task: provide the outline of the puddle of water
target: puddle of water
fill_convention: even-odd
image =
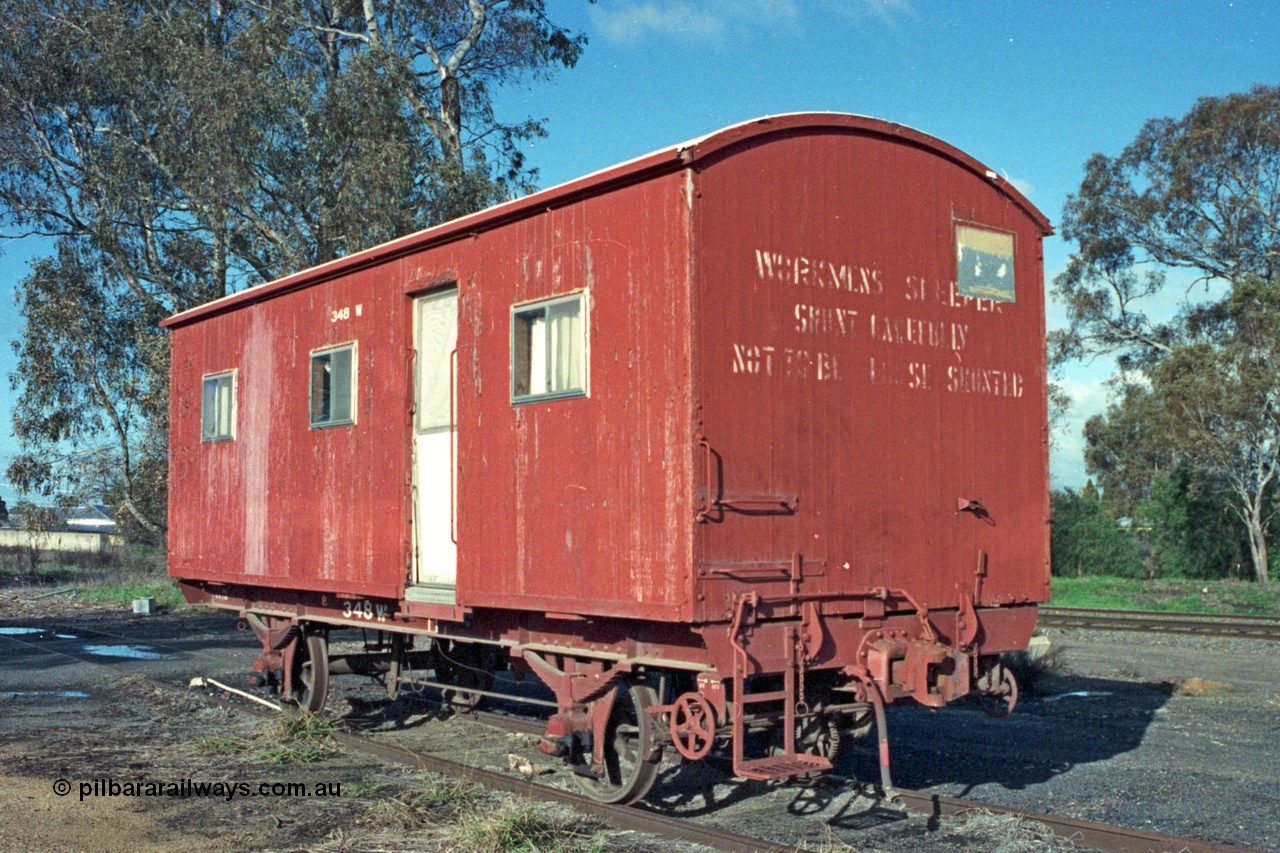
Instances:
[[[181,656],[174,654],[168,654],[157,651],[153,647],[144,645],[86,645],[81,648],[86,653],[99,656],[123,658],[142,660],[168,660],[177,659]]]
[[[1102,691],[1077,691],[1045,697],[1040,701],[1049,702],[1054,702],[1069,697],[1096,697],[1111,696],[1115,693]]]
[[[55,634],[55,638],[62,639],[78,639],[78,636],[74,635],[64,634]]]
[[[48,633],[45,629],[26,627],[0,627],[0,635],[22,635],[41,634]]]
[[[67,699],[90,698],[90,694],[79,691],[4,691],[3,695],[14,697],[24,697],[47,696]]]

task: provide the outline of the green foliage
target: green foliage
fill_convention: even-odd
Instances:
[[[1087,465],[1124,513],[1134,513],[1159,477],[1186,470],[1196,485],[1224,494],[1244,533],[1255,578],[1264,583],[1270,578],[1268,549],[1280,458],[1280,222],[1276,212],[1276,187],[1280,185],[1280,86],[1256,86],[1249,92],[1199,100],[1184,118],[1151,120],[1117,158],[1096,154],[1089,160],[1079,192],[1069,197],[1063,213],[1062,233],[1079,246],[1053,284],[1053,295],[1067,307],[1069,326],[1050,335],[1050,361],[1057,367],[1076,358],[1115,355],[1121,368],[1114,407],[1086,425]],[[1144,306],[1163,293],[1169,269],[1181,270],[1205,285],[1204,296],[1164,322],[1152,322]]]
[[[549,21],[543,0],[414,0],[399,4],[300,4],[285,1],[200,3],[189,0],[0,0],[6,31],[0,42],[0,237],[41,234],[55,239],[56,254],[37,263],[17,288],[25,328],[12,381],[20,396],[13,428],[25,447],[7,473],[25,491],[108,494],[118,505],[126,534],[159,544],[165,535],[168,342],[155,326],[161,318],[245,286],[273,279],[505,199],[530,187],[537,173],[526,167],[520,145],[546,133],[542,120],[503,121],[494,112],[491,92],[501,85],[541,79],[576,63],[586,40]]]
[[[246,743],[241,740],[216,736],[209,736],[198,739],[191,744],[191,749],[199,755],[214,756],[223,756],[240,754],[246,749]]]
[[[1186,470],[1181,470],[1169,475],[1161,475],[1151,483],[1150,496],[1140,502],[1135,515],[1135,526],[1149,545],[1150,575],[1211,579],[1237,576],[1240,563],[1247,560],[1247,542],[1243,543],[1239,521],[1231,512],[1228,497],[1220,490],[1197,484]]]
[[[1051,501],[1052,521],[1052,574],[1078,577],[1088,574],[1101,574],[1128,577],[1142,577],[1145,571],[1140,552],[1131,535],[1122,529],[1102,502],[1067,489],[1053,492]]]
[[[1163,428],[1166,414],[1145,382],[1112,382],[1112,400],[1105,413],[1091,417],[1084,427],[1086,469],[1096,478],[1100,491],[1106,495],[1117,515],[1122,517],[1136,514],[1141,503],[1150,493],[1152,480],[1175,468],[1178,461],[1173,447],[1161,439],[1159,426]]]
[[[1178,268],[1233,286],[1247,277],[1270,281],[1280,269],[1280,221],[1272,212],[1274,189],[1280,176],[1280,86],[1256,86],[1248,92],[1199,99],[1185,117],[1148,120],[1134,141],[1115,158],[1095,153],[1086,164],[1080,191],[1068,197],[1061,223],[1063,237],[1078,244],[1065,272],[1055,279],[1052,291],[1068,307],[1070,327],[1053,336],[1051,352],[1058,361],[1103,352],[1119,354],[1123,366],[1138,367],[1158,359],[1183,335],[1180,321],[1154,324],[1142,308],[1147,299],[1163,291],[1166,268]]]

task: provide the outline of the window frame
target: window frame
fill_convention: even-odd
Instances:
[[[326,429],[335,427],[352,426],[357,423],[358,354],[357,341],[353,340],[336,344],[327,345],[310,351],[307,364],[308,378],[308,389],[307,402],[309,429]],[[315,364],[317,358],[344,350],[350,350],[350,365],[349,390],[350,394],[349,417],[342,419],[314,420]]]
[[[588,397],[590,380],[589,290],[583,289],[546,298],[514,304],[511,309],[510,334],[510,392],[512,405]],[[543,367],[547,374],[545,383],[550,386],[551,352],[549,336],[551,325],[547,320],[551,307],[575,301],[579,303],[581,327],[581,387],[569,390],[521,394],[517,393],[517,323],[520,317],[541,310],[543,314],[547,338],[543,348]],[[534,370],[531,363],[528,370]]]
[[[975,299],[983,299],[987,301],[1013,304],[1017,302],[1016,289],[1016,269],[1018,256],[1018,232],[971,220],[953,219],[953,246],[956,251],[956,271],[955,286],[956,294],[964,298]],[[1010,254],[1008,259],[1010,283],[1007,293],[967,293],[961,289],[960,259],[961,229],[978,233],[1010,238]]]
[[[202,375],[201,387],[201,443],[214,443],[230,441],[234,441],[236,437],[237,411],[237,369],[231,369]],[[205,387],[212,381],[217,383],[224,379],[229,380],[229,428],[226,434],[217,433],[218,418],[217,413],[217,393],[215,389],[214,398],[214,408],[213,418],[215,430],[211,435],[205,431],[206,413],[204,408],[205,400]]]

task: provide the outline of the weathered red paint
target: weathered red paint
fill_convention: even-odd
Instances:
[[[759,673],[841,672],[856,685],[876,684],[889,702],[907,696],[938,705],[970,690],[969,669],[932,684],[926,672],[1026,645],[1048,588],[1048,490],[1042,241],[1049,224],[1011,185],[952,147],[902,126],[845,115],[805,114],[752,121],[197,308],[165,321],[173,333],[169,567],[191,601],[326,624],[364,625],[501,644],[514,654],[551,650],[589,660],[690,670],[723,719],[726,685]],[[452,606],[406,601],[413,534],[410,479],[414,296],[457,286],[457,604]],[[511,318],[515,304],[580,291],[587,295],[589,393],[583,397],[512,405]],[[957,228],[977,225],[1012,238],[1016,300],[969,299],[956,292]],[[309,353],[350,340],[358,351],[356,424],[327,430],[308,427]],[[201,376],[237,370],[238,423],[233,441],[200,442]],[[911,677],[894,683],[892,659]]]

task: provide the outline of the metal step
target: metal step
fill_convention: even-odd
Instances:
[[[744,761],[735,768],[737,775],[750,779],[761,780],[779,779],[807,773],[822,772],[832,769],[830,760],[821,756],[809,754],[794,754],[769,757]]]

